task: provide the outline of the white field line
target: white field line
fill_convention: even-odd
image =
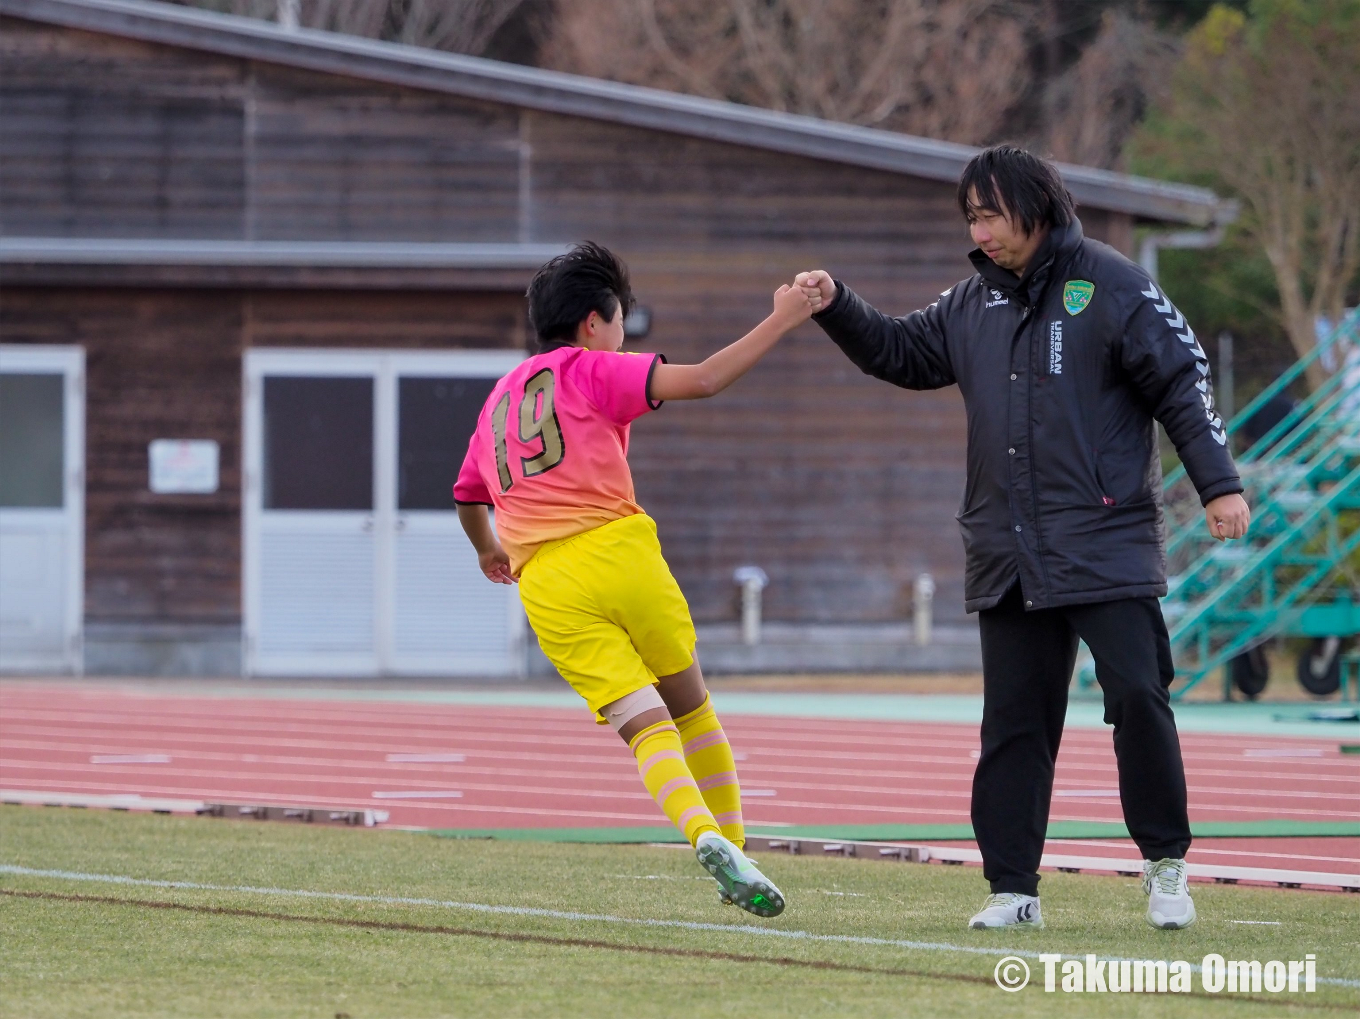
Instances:
[[[30,868],[0,863],[0,874],[122,886],[221,892],[280,898],[302,898],[315,900],[429,907],[486,914],[526,916],[605,924],[720,932],[740,935],[823,943],[872,945],[921,951],[950,952],[970,955],[1040,957],[1040,952],[1014,948],[965,946],[944,942],[927,942],[837,934],[819,934],[800,930],[662,919],[636,918],[519,906],[487,904],[411,897],[368,895],[266,887],[221,885],[195,882],[142,879],[125,876]],[[1319,976],[1317,983],[1348,987],[1360,987],[1360,980]]]

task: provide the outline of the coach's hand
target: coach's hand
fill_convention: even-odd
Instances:
[[[814,314],[828,307],[836,296],[836,283],[828,273],[822,269],[798,274],[795,279],[795,285],[804,291],[812,307]]]
[[[1212,537],[1219,540],[1242,538],[1246,535],[1250,520],[1250,510],[1244,498],[1239,494],[1234,493],[1211,500],[1205,507],[1207,526]]]

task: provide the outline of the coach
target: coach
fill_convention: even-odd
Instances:
[[[819,310],[814,319],[863,372],[909,390],[959,385],[965,401],[968,434],[966,486],[958,518],[966,550],[965,609],[979,613],[984,679],[982,749],[972,785],[972,821],[992,892],[970,927],[1042,926],[1037,878],[1078,637],[1091,647],[1104,696],[1105,722],[1113,725],[1121,801],[1128,829],[1143,854],[1148,921],[1159,928],[1186,928],[1196,917],[1186,884],[1184,857],[1191,841],[1183,764],[1168,692],[1174,674],[1168,636],[1158,600],[1167,591],[1159,450],[1154,420],[1163,424],[1203,502],[1210,533],[1220,540],[1245,535],[1250,515],[1212,396],[1207,358],[1182,316],[1143,270],[1106,245],[1084,238],[1072,201],[1053,165],[1013,146],[983,150],[964,168],[957,199],[977,248],[969,256],[977,271],[924,309],[899,318],[883,315],[821,270],[797,278]]]

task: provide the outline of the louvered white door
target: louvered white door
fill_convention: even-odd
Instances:
[[[0,672],[80,672],[82,665],[83,568],[84,352],[78,347],[0,345]]]
[[[523,615],[515,587],[490,584],[479,572],[476,555],[452,514],[416,512],[400,515],[395,541],[393,592],[392,673],[422,675],[511,675],[523,670]]]
[[[246,363],[246,442],[245,619],[247,671],[255,675],[375,675],[380,669],[377,590],[378,568],[378,433],[382,419],[379,379],[382,359],[369,355],[330,355],[251,352]]]
[[[490,584],[479,571],[475,553],[458,523],[451,491],[482,407],[496,380],[519,363],[518,353],[469,351],[429,355],[405,354],[393,357],[393,394],[396,412],[393,511],[389,671],[400,674],[433,675],[511,675],[523,671],[523,614],[514,587]]]
[[[245,568],[246,661],[249,673],[268,675],[511,675],[523,672],[523,617],[515,589],[486,582],[457,520],[451,489],[481,407],[495,380],[520,360],[515,352],[338,352],[252,351],[247,357]]]

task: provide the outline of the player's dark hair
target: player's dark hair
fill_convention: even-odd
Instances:
[[[966,166],[958,183],[957,201],[962,214],[971,221],[980,211],[1008,214],[1030,235],[1037,227],[1065,227],[1075,218],[1074,203],[1054,164],[1016,146],[1002,145],[985,149],[973,157]],[[976,202],[970,201],[970,190],[976,195]]]
[[[615,314],[628,314],[634,303],[627,267],[618,257],[601,245],[587,240],[574,246],[570,251],[551,260],[536,273],[526,292],[530,322],[537,336],[539,351],[543,352],[573,343],[578,325],[593,311],[611,322]]]

